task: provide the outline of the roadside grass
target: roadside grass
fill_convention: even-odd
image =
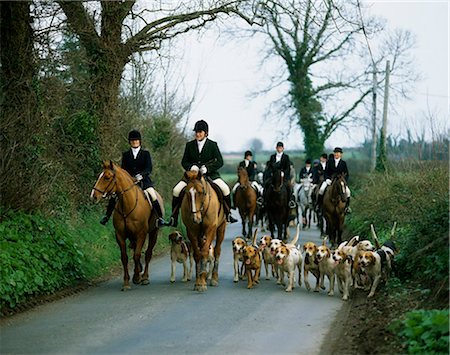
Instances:
[[[99,207],[85,207],[78,215],[76,219],[47,217],[39,214],[31,214],[7,212],[0,213],[0,226],[0,306],[3,314],[6,309],[11,310],[37,296],[48,295],[67,287],[72,286],[81,281],[90,281],[115,272],[121,268],[119,249],[115,240],[114,231],[111,222],[106,227],[97,223],[101,214]],[[153,255],[159,255],[168,250],[169,242],[167,236],[168,231],[160,231]]]

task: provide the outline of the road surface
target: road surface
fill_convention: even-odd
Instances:
[[[0,354],[314,354],[318,353],[332,322],[337,316],[342,306],[339,292],[335,289],[335,297],[329,297],[324,290],[319,293],[308,292],[305,288],[296,286],[293,292],[288,293],[273,280],[264,280],[265,273],[262,269],[260,284],[250,290],[246,288],[246,281],[233,282],[233,265],[231,247],[231,240],[241,232],[241,222],[228,225],[222,251],[218,287],[209,287],[206,293],[193,292],[193,281],[181,283],[182,265],[177,263],[177,282],[170,284],[170,255],[151,260],[150,285],[144,286],[132,285],[132,291],[121,292],[122,276],[102,283],[83,292],[1,321]],[[309,240],[320,243],[318,231],[314,228],[310,231],[300,231],[299,245]],[[295,235],[295,229],[291,228],[291,236]],[[309,283],[315,285],[312,276]]]

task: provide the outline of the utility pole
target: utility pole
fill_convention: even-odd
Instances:
[[[375,63],[373,63],[373,78],[372,101],[372,138],[370,168],[371,171],[374,171],[376,166],[376,161],[377,155],[376,157],[377,139],[377,115],[376,111],[377,89],[377,75]]]
[[[382,125],[380,139],[380,148],[379,159],[376,166],[377,170],[384,171],[386,170],[387,156],[386,144],[387,138],[387,119],[388,107],[389,85],[390,63],[388,60],[386,63],[385,79],[384,98],[383,110]]]

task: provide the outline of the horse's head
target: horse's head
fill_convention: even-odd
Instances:
[[[238,170],[237,175],[238,173],[238,178],[240,186],[241,187],[245,188],[249,182],[249,179],[247,169],[243,168],[244,167],[239,167]]]
[[[202,215],[207,206],[204,206],[210,192],[207,187],[208,187],[207,183],[202,175],[199,171],[186,171],[185,176],[187,180],[186,195],[189,201],[189,205],[193,220],[197,224],[202,223],[203,219]]]
[[[339,174],[333,179],[331,187],[332,187],[332,192],[334,196],[339,196],[342,202],[346,200],[346,188],[347,184],[345,178],[342,174]]]
[[[280,192],[284,181],[284,174],[281,170],[277,169],[276,169],[272,177],[272,182],[271,184],[275,192]]]
[[[96,202],[116,192],[117,190],[117,184],[116,173],[118,167],[110,160],[105,160],[102,167],[103,171],[100,174],[91,192],[90,198]]]

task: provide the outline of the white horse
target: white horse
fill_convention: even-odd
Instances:
[[[300,184],[296,194],[297,202],[299,210],[299,216],[302,215],[302,220],[303,230],[305,227],[310,228],[311,220],[313,211],[312,196],[312,192],[313,188],[312,183],[312,177],[307,177],[300,180]]]

